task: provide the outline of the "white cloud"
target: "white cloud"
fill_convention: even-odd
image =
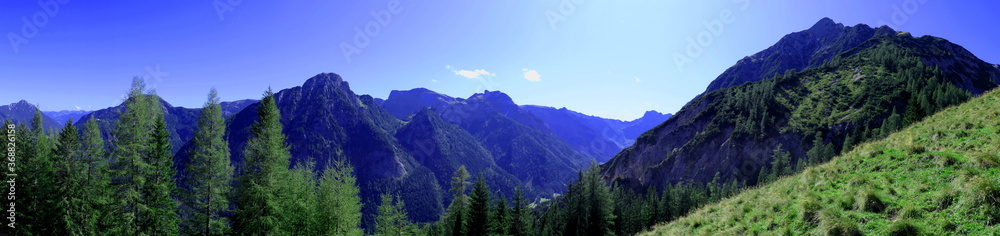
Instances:
[[[524,73],[524,78],[527,80],[535,82],[541,81],[540,76],[540,74],[535,70],[530,70],[526,68],[522,69],[522,70]]]
[[[77,110],[81,110],[83,109],[79,106],[75,106],[75,109]]]
[[[436,83],[438,83],[438,80],[434,79],[431,79],[431,82]]]
[[[638,82],[642,82],[642,81],[639,77],[636,76],[635,78],[634,76],[635,82],[640,83]]]
[[[494,75],[496,74],[480,69],[472,71],[465,70],[453,71],[457,74],[470,79],[478,79],[485,75]]]
[[[481,69],[469,71],[470,70],[457,70],[450,66],[451,65],[446,65],[445,68],[450,70],[457,75],[459,75],[465,77],[469,79],[480,79],[484,76],[493,76],[497,75],[495,73],[491,73],[485,70]]]

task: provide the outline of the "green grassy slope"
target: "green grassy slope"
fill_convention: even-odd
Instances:
[[[797,175],[786,177],[767,185],[749,190],[716,204],[708,205],[689,215],[665,225],[660,225],[641,235],[859,235],[1000,235],[1000,153],[1000,90],[995,90],[963,104],[946,109],[882,140],[865,143],[825,164],[809,168]]]

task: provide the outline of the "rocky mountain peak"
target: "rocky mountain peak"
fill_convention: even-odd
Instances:
[[[304,83],[303,88],[333,87],[343,87],[349,90],[349,86],[341,77],[341,76],[335,73],[321,73],[309,79]]]
[[[844,28],[844,24],[834,22],[833,20],[827,17],[824,17],[807,30],[807,31],[815,33],[832,32],[840,31]]]
[[[8,108],[12,110],[15,109],[28,108],[32,109],[36,107],[35,106],[25,100],[20,100],[19,102],[13,103],[8,106]]]
[[[490,91],[486,90],[482,93],[478,93],[471,96],[468,100],[477,100],[475,99],[481,100],[497,105],[506,105],[517,106],[508,95],[502,92],[498,91]]]

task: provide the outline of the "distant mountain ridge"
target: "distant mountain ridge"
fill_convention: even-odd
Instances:
[[[83,116],[93,111],[77,110],[63,110],[61,111],[42,111],[42,113],[50,117],[59,122],[59,125],[64,125],[67,120],[71,119],[77,122]]]
[[[425,108],[441,111],[454,104],[466,102],[470,100],[479,100],[487,102],[478,104],[486,104],[497,112],[526,126],[546,132],[551,132],[571,146],[578,152],[595,160],[599,163],[605,162],[624,148],[632,144],[640,134],[669,118],[670,114],[664,114],[653,111],[646,112],[643,117],[630,121],[623,121],[598,117],[584,114],[563,108],[559,109],[544,106],[515,104],[508,95],[498,91],[486,91],[472,95],[467,99],[453,97],[424,88],[416,88],[409,90],[393,90],[381,106],[394,116],[403,120]],[[448,112],[463,115],[473,112],[453,109]],[[465,106],[471,110],[479,110],[474,106]]]
[[[30,125],[32,119],[33,119],[35,112],[39,110],[36,106],[24,100],[19,101],[8,105],[0,106],[0,121],[8,119],[17,124]],[[58,132],[62,123],[43,113],[42,116],[42,125],[47,132]]]

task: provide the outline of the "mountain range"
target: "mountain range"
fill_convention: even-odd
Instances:
[[[690,102],[671,118],[640,136],[635,144],[619,153],[602,167],[608,180],[632,187],[657,186],[685,181],[708,183],[717,175],[724,181],[756,182],[763,169],[770,168],[771,156],[777,146],[791,154],[794,163],[821,162],[858,143],[879,138],[915,122],[948,106],[959,104],[1000,84],[1000,72],[995,65],[984,62],[960,46],[933,36],[914,37],[905,32],[897,32],[886,26],[874,28],[861,24],[847,28],[825,17],[807,30],[787,35],[772,47],[740,60],[711,83],[706,92]]]
[[[0,106],[0,120],[9,120],[18,124],[29,124],[34,116],[35,112],[40,110],[36,106],[24,100],[19,101],[8,105]],[[50,117],[42,113],[43,128],[48,132],[57,132],[61,127],[61,123]]]

